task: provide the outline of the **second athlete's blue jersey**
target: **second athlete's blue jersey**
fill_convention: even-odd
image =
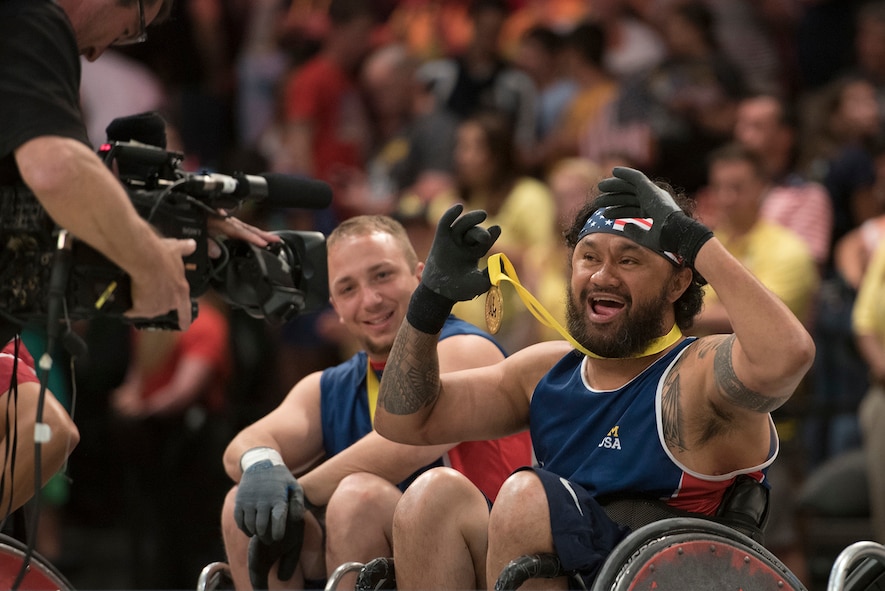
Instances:
[[[321,397],[321,413],[323,441],[326,457],[331,457],[343,451],[372,431],[367,388],[368,357],[364,351],[360,351],[343,363],[323,371],[320,379]],[[441,331],[440,341],[455,335],[479,335],[495,343],[491,336],[472,324],[450,315]],[[442,458],[436,462],[423,468],[401,484],[402,489],[420,473],[432,467],[445,465]]]

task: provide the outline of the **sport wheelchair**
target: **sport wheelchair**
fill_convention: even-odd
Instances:
[[[661,591],[770,590],[777,591],[807,591],[798,578],[758,542],[728,526],[705,519],[674,517],[653,522],[634,531],[619,544],[606,561],[589,591],[636,591],[650,589]],[[849,546],[840,553],[832,568],[826,591],[880,591],[885,589],[885,545],[862,540]],[[530,579],[569,576],[572,580],[572,587],[585,588],[576,573],[565,572],[553,553],[520,557],[512,561],[502,570],[495,584],[495,591],[513,591]],[[366,564],[346,563],[334,571],[327,582],[325,591],[336,591],[340,579],[347,573],[358,572],[355,590],[396,589],[392,558],[378,558]]]
[[[713,520],[673,510],[660,502],[647,499],[618,499],[603,503],[605,511],[617,522],[630,527],[632,531],[610,554],[589,590],[584,585],[579,573],[565,571],[555,554],[528,555],[515,558],[500,573],[495,584],[495,591],[514,591],[530,579],[570,577],[570,587],[591,591],[636,591],[650,589],[661,591],[771,590],[776,591],[808,591],[801,581],[762,544],[762,533],[768,510],[768,491],[750,479],[739,479],[723,503],[724,510]],[[868,540],[849,544],[840,552],[832,566],[826,591],[885,591],[885,546]],[[324,591],[338,591],[340,581],[349,573],[357,573],[355,591],[373,591],[397,588],[393,558],[380,557],[366,563],[350,562],[340,565],[328,578]],[[197,591],[217,591],[230,581],[224,562],[206,566]]]

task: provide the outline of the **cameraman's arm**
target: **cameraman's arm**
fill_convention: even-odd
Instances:
[[[134,317],[151,318],[163,315],[172,310],[177,310],[181,329],[187,329],[191,320],[190,289],[184,274],[183,256],[192,253],[196,246],[192,240],[163,239],[139,216],[121,184],[89,148],[76,140],[54,136],[44,136],[26,142],[15,151],[15,158],[23,179],[55,222],[103,254],[131,276],[133,306],[128,315]]]

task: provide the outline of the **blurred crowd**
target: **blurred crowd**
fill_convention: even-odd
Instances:
[[[699,216],[736,255],[805,322],[818,342],[818,361],[791,402],[774,414],[783,445],[773,484],[793,493],[814,469],[828,460],[863,445],[857,409],[871,385],[870,360],[856,348],[851,316],[855,298],[885,229],[885,1],[870,0],[176,0],[172,16],[142,45],[112,49],[98,62],[83,62],[82,107],[96,147],[105,140],[105,126],[117,117],[156,109],[169,122],[169,147],[182,151],[187,170],[255,174],[270,171],[323,179],[333,188],[332,206],[324,210],[276,209],[250,202],[236,215],[263,228],[329,231],[347,217],[365,213],[386,213],[404,222],[421,257],[426,254],[438,217],[454,201],[485,210],[504,231],[494,248],[512,260],[522,282],[558,320],[564,317],[565,248],[560,237],[564,224],[615,165],[632,165],[692,196]],[[63,477],[52,483],[38,548],[76,581],[78,553],[64,546],[59,530],[78,525],[129,528],[131,588],[192,588],[203,565],[223,558],[218,514],[229,484],[222,470],[221,453],[232,435],[276,406],[297,379],[350,357],[354,347],[334,314],[320,310],[275,327],[207,295],[193,329],[184,334],[141,333],[107,318],[79,327],[90,349],[52,391],[77,393],[75,415],[82,439]],[[498,337],[509,352],[559,335],[534,320],[512,290],[504,289],[504,318]],[[802,545],[788,501],[776,498],[770,545],[796,572],[803,573]],[[710,292],[696,333],[730,332],[730,325]],[[454,313],[485,328],[483,301],[459,303]],[[189,371],[195,358],[211,360],[211,371]]]

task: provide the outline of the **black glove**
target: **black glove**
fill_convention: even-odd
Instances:
[[[700,222],[686,215],[668,192],[651,181],[640,171],[624,167],[613,168],[614,178],[608,178],[599,182],[598,187],[602,193],[597,202],[600,207],[619,206],[616,210],[606,212],[606,217],[650,217],[654,221],[644,241],[658,244],[662,250],[671,252],[679,256],[689,267],[694,268],[695,257],[703,244],[713,236],[712,231]]]
[[[234,517],[237,525],[247,536],[258,536],[266,545],[283,539],[290,524],[303,520],[305,505],[303,489],[285,465],[274,464],[269,460],[263,460],[251,465],[244,471],[239,484],[235,500]]]
[[[290,520],[285,529],[285,534],[281,540],[265,544],[257,535],[251,538],[248,551],[248,569],[250,581],[254,590],[268,589],[268,579],[271,568],[275,563],[279,564],[277,573],[278,580],[287,581],[292,578],[299,561],[304,537],[304,522],[302,518],[297,520]]]
[[[435,237],[428,255],[420,284],[412,296],[407,315],[409,323],[418,330],[430,334],[436,334],[440,331],[455,302],[470,300],[489,290],[490,284],[487,270],[478,270],[478,262],[489,250],[501,233],[500,226],[493,226],[487,229],[477,226],[487,218],[486,211],[474,210],[459,217],[464,207],[457,203],[444,213],[439,221]]]

